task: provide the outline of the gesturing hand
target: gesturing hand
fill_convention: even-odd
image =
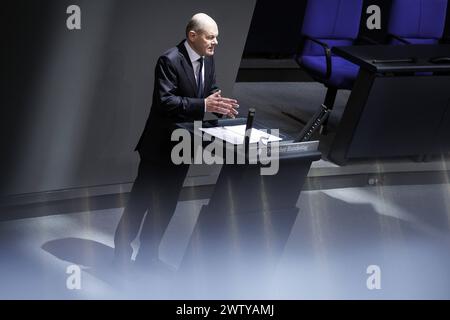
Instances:
[[[206,112],[213,112],[225,115],[231,118],[235,118],[238,113],[237,109],[239,106],[237,100],[223,97],[221,96],[221,92],[220,90],[208,96],[205,100],[206,108]]]

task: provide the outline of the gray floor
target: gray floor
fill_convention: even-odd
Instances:
[[[191,274],[154,274],[141,269],[123,273],[111,267],[113,230],[120,216],[121,208],[59,215],[4,222],[0,224],[1,246],[0,299],[27,298],[40,299],[53,298],[120,299],[124,298],[153,299],[374,299],[382,298],[413,299],[450,299],[450,247],[449,184],[443,185],[424,185],[353,188],[303,192],[298,201],[299,212],[281,258],[274,262],[276,267],[253,279],[241,278],[238,272],[229,277],[226,286],[221,285],[221,279],[212,277],[208,270],[197,270]],[[160,258],[177,270],[180,265],[201,205],[205,200],[180,202],[160,248]],[[74,264],[81,266],[81,290],[68,290],[65,284],[69,276],[66,272],[67,267]],[[365,284],[369,276],[366,272],[369,265],[377,265],[380,269],[381,290],[369,290]]]
[[[218,275],[212,270],[200,268],[209,260],[198,261],[199,268],[185,272],[181,266],[202,205],[207,203],[208,199],[180,201],[160,248],[160,257],[172,270],[145,270],[132,266],[126,270],[115,269],[111,263],[113,252],[113,233],[123,208],[66,213],[13,220],[0,222],[0,298],[65,299],[383,299],[450,299],[450,187],[446,161],[424,164],[416,164],[399,160],[382,163],[363,163],[343,168],[321,161],[314,164],[310,174],[320,176],[382,171],[401,172],[440,170],[443,178],[441,183],[365,186],[303,191],[298,200],[298,212],[283,251],[271,260],[271,268],[255,266],[246,272],[237,270],[226,275]],[[241,114],[250,106],[257,108],[257,118],[267,125],[293,134],[298,131],[298,123],[280,112],[311,114],[322,101],[326,89],[314,83],[242,83],[236,85],[233,95],[238,98],[242,107]],[[71,275],[66,272],[72,264],[81,267],[81,289],[68,289],[67,282]],[[369,265],[379,267],[380,289],[370,290],[367,285]],[[336,112],[331,121],[336,122],[348,96],[344,91],[338,96]],[[203,184],[207,177],[197,180],[191,179],[188,185]],[[217,178],[217,170],[212,170],[210,175]],[[267,232],[271,233],[271,225],[267,224]],[[137,241],[134,246],[137,252],[139,245]]]

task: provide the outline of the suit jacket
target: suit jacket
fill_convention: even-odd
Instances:
[[[163,55],[159,57],[155,70],[155,77],[152,106],[150,112],[145,128],[135,149],[140,153],[142,160],[147,161],[166,162],[171,161],[170,156],[172,147],[179,142],[171,142],[171,136],[172,132],[176,127],[175,123],[185,122],[200,121],[203,119],[205,110],[204,99],[217,89],[216,83],[215,68],[213,57],[205,57],[204,64],[204,97],[197,97],[197,85],[195,79],[193,67],[186,49],[184,45],[185,39],[179,45],[166,51]]]

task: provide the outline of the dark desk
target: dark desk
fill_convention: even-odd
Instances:
[[[335,134],[331,138],[327,158],[343,166],[349,159],[369,159],[412,156],[432,155],[450,151],[450,64],[435,64],[430,62],[431,57],[450,56],[450,45],[406,45],[402,46],[357,46],[333,48],[333,52],[360,66],[360,71]],[[391,60],[391,62],[381,62],[384,60]]]
[[[437,57],[450,57],[450,45],[400,45],[396,46],[380,45],[375,46],[358,46],[336,47],[332,49],[334,53],[371,72],[385,73],[390,72],[402,73],[407,72],[431,72],[448,71],[450,63],[446,64],[432,63],[429,59]],[[383,60],[390,60],[393,62],[387,62],[383,63]]]
[[[207,270],[209,274],[204,272],[198,275],[203,279],[212,276],[216,281],[210,281],[211,285],[227,285],[231,275],[237,272],[242,273],[245,269],[255,275],[259,272],[267,271],[276,262],[277,258],[282,252],[298,213],[297,202],[312,162],[320,159],[321,155],[317,150],[317,142],[298,144],[293,144],[289,141],[281,141],[280,145],[279,172],[274,175],[261,175],[261,164],[224,164],[221,171],[208,205],[202,208],[186,254],[180,269],[181,273],[192,275],[197,270]],[[245,124],[246,119],[220,120],[219,125],[232,125]],[[302,146],[313,146],[311,150],[301,150]],[[261,123],[256,123],[255,128],[265,128]],[[181,127],[192,128],[192,124],[182,124]],[[287,146],[296,146],[301,148],[288,150]],[[285,135],[281,134],[286,139],[290,138]]]

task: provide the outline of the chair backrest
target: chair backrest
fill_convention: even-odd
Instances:
[[[334,46],[351,45],[358,35],[362,11],[363,0],[308,0],[307,4],[301,33],[310,37],[318,39],[328,44],[330,47]],[[302,51],[302,55],[323,55],[324,52],[321,46],[310,41],[306,40]]]
[[[393,0],[392,5],[388,30],[389,33],[400,37],[414,44],[432,44],[437,43],[443,34],[445,23],[448,0]],[[392,42],[394,44],[398,42],[395,38]]]

